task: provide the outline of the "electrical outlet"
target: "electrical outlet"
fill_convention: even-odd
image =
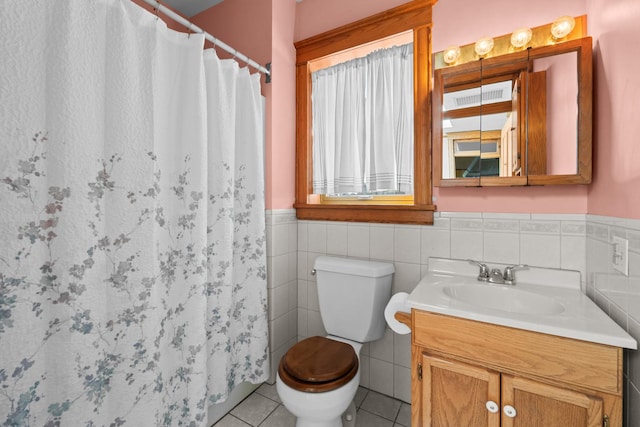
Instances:
[[[613,239],[613,248],[612,265],[614,269],[620,272],[626,276],[628,276],[628,240],[620,237],[614,236]]]

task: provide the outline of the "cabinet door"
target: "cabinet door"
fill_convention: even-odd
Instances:
[[[602,399],[582,393],[564,389],[513,376],[502,374],[502,389],[503,427],[601,427],[603,422]]]
[[[422,358],[422,370],[423,374],[422,387],[423,427],[458,427],[462,426],[485,427],[500,427],[500,374],[485,368],[460,363],[434,357],[424,354]],[[494,408],[494,412],[489,411],[488,406]],[[487,405],[488,401],[493,404]]]

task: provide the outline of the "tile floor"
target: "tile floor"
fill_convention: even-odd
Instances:
[[[213,426],[216,427],[295,427],[295,417],[282,405],[277,393],[275,384],[271,385],[264,383],[253,393],[235,407],[224,417]],[[367,389],[360,386],[355,398],[357,408],[356,427],[409,427],[411,423],[411,406],[406,403]]]

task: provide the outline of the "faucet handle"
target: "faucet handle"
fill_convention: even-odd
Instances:
[[[504,273],[503,277],[506,284],[515,284],[515,276],[514,272],[517,270],[528,269],[528,265],[522,264],[518,265],[514,265],[505,267]]]
[[[489,279],[489,270],[486,264],[470,259],[467,260],[467,261],[478,266],[479,268],[479,273],[477,279],[480,281],[488,281]]]

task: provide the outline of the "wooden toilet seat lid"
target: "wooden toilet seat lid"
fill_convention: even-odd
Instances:
[[[280,377],[286,384],[298,390],[316,392],[327,391],[337,388],[351,380],[358,371],[358,358],[352,346],[345,343],[318,336],[314,336],[301,341],[288,350],[281,360],[279,368]]]

